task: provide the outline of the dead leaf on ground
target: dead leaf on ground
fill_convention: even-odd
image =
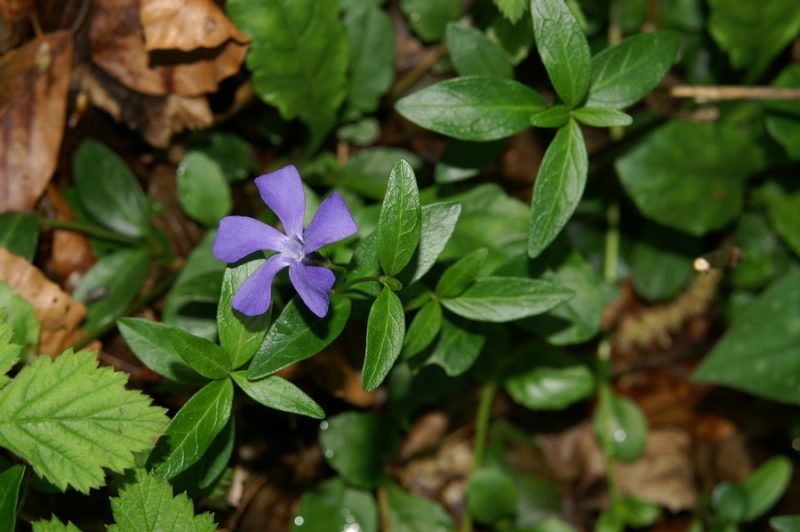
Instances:
[[[170,49],[190,51],[200,48],[215,48],[231,40],[244,44],[248,42],[247,37],[241,33],[217,5],[212,0],[141,0],[140,11],[140,20],[144,32],[145,46],[148,51]]]
[[[365,407],[375,405],[377,398],[376,392],[365,392],[361,385],[361,372],[353,366],[346,356],[342,342],[335,342],[320,353],[306,362],[315,381],[334,396],[360,407]]]
[[[412,493],[426,498],[441,501],[450,513],[459,516],[463,513],[467,483],[472,466],[473,458],[473,452],[470,440],[463,439],[446,443],[434,454],[415,459],[402,467],[397,473],[399,483]]]
[[[8,210],[26,210],[32,208],[45,189],[55,169],[63,133],[74,43],[68,32],[60,31],[32,40],[20,48],[7,53],[0,60],[0,212]]]
[[[92,62],[129,89],[153,96],[172,94],[184,96],[196,96],[215,92],[222,80],[238,72],[246,54],[247,45],[230,40],[214,48],[202,48],[190,52],[172,51],[149,54],[145,46],[144,34],[139,18],[139,2],[135,0],[95,0],[92,5],[89,23],[89,36]]]
[[[78,341],[84,335],[79,325],[86,315],[86,308],[61,289],[58,285],[49,280],[42,272],[28,261],[9,252],[4,248],[0,248],[0,280],[13,288],[26,300],[31,303],[41,324],[39,353],[55,355],[60,354],[63,350]]]
[[[5,20],[10,25],[25,19],[30,15],[32,8],[32,0],[0,0],[0,12]]]
[[[45,269],[59,280],[61,284],[69,289],[74,288],[81,276],[87,272],[96,261],[87,237],[82,233],[60,229],[54,229],[52,239],[52,251],[46,265]],[[59,191],[57,187],[50,185],[47,192],[47,199],[54,212],[54,216],[59,220],[74,220],[75,216],[70,207]]]

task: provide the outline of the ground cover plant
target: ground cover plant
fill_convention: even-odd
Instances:
[[[472,531],[543,532],[632,530],[800,530],[800,481],[794,473],[800,447],[800,187],[800,5],[794,0],[388,0],[21,0],[0,3],[0,530]]]

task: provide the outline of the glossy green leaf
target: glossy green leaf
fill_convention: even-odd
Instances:
[[[365,391],[372,391],[378,388],[388,374],[400,353],[403,344],[405,332],[405,320],[402,303],[396,294],[388,288],[384,288],[371,307],[367,322],[366,349],[361,382]]]
[[[73,293],[74,298],[88,306],[88,312],[85,326],[89,331],[102,326],[121,316],[135,298],[149,273],[150,255],[145,249],[123,249],[100,259],[80,280]]]
[[[533,410],[560,410],[588,397],[594,392],[594,378],[592,373],[585,365],[577,364],[556,367],[541,365],[529,371],[515,375],[505,382],[506,389],[515,401]]]
[[[735,523],[743,521],[747,510],[747,505],[748,501],[747,494],[741,486],[727,482],[722,482],[715,487],[711,494],[710,501],[715,517],[724,522]]]
[[[220,165],[208,155],[198,151],[190,151],[185,156],[177,169],[178,200],[183,211],[191,218],[208,227],[215,226],[221,218],[229,214],[233,206],[230,188]]]
[[[338,15],[338,4],[336,0],[277,0],[266,3],[259,0],[233,0],[225,4],[226,11],[233,21],[252,41],[245,61],[251,73],[254,89],[263,101],[278,108],[282,117],[287,120],[298,117],[310,127],[312,149],[318,146],[335,125],[337,110],[345,99],[350,48],[346,30]]]
[[[0,473],[0,529],[4,530],[13,531],[16,525],[16,516],[19,492],[23,477],[26,469],[24,465],[15,465]]]
[[[377,6],[364,5],[347,11],[343,20],[349,37],[351,55],[349,68],[347,97],[344,107],[344,119],[353,120],[378,108],[379,100],[390,89],[394,75],[394,46],[395,42],[394,29],[391,19],[385,11]]]
[[[531,9],[534,33],[538,51],[552,84],[562,101],[569,107],[574,107],[584,99],[588,91],[591,74],[591,60],[588,42],[580,24],[564,0],[531,0]]]
[[[148,460],[148,465],[159,478],[171,479],[198,461],[210,446],[219,432],[225,427],[230,417],[233,399],[233,384],[229,378],[208,383],[191,397],[176,414],[171,421],[164,434],[158,441]]]
[[[532,115],[530,119],[530,123],[533,127],[544,128],[560,128],[566,125],[569,121],[570,115],[570,111],[568,107],[564,105],[554,105],[538,112]]]
[[[634,284],[637,294],[650,301],[660,301],[674,297],[685,288],[694,276],[693,260],[702,253],[703,247],[700,240],[685,234],[648,223],[644,225],[639,237],[633,246],[631,254],[631,264]]]
[[[172,484],[176,491],[186,491],[192,496],[201,496],[205,494],[219,482],[229,465],[233,453],[236,434],[235,419],[232,415],[226,425],[216,436],[209,447],[200,460],[171,480]]]
[[[339,127],[336,133],[337,139],[359,146],[367,146],[376,142],[380,135],[380,123],[376,118],[371,117],[367,118],[363,118],[355,122]]]
[[[234,182],[246,179],[252,171],[256,169],[258,163],[254,155],[252,146],[243,138],[235,134],[219,131],[209,131],[188,144],[188,148],[201,152],[214,160],[222,171],[227,181]]]
[[[747,504],[745,513],[742,520],[747,522],[756,520],[763,515],[779,501],[786,491],[792,476],[793,468],[791,461],[783,456],[775,456],[762,465],[740,484],[746,495]]]
[[[747,288],[759,288],[785,271],[790,261],[789,255],[781,243],[777,235],[773,232],[764,216],[757,213],[745,213],[739,218],[733,237],[734,241],[741,251],[742,259],[730,273],[730,281],[735,286]]]
[[[386,195],[383,202],[377,228],[377,248],[381,266],[386,274],[391,276],[397,274],[408,264],[415,252],[420,239],[421,221],[421,209],[417,184],[413,169],[406,161],[400,160],[394,166],[390,174]]]
[[[82,142],[75,153],[72,168],[78,199],[82,207],[100,224],[124,235],[135,237],[143,236],[147,232],[149,225],[149,208],[147,199],[135,177],[124,161],[105,145],[92,139],[87,139]]]
[[[786,516],[772,517],[769,521],[770,526],[775,529],[776,532],[796,532],[800,527],[800,515],[796,515],[792,516]]]
[[[393,483],[389,483],[386,487],[389,515],[389,524],[391,532],[416,532],[420,531],[433,532],[451,532],[455,530],[451,517],[440,505],[433,501],[410,493]]]
[[[680,34],[671,30],[646,33],[638,33],[625,39],[618,44],[602,51],[592,58],[592,78],[586,107],[622,109],[635,103],[653,90],[672,67],[680,44]]]
[[[420,279],[432,268],[439,256],[446,246],[454,230],[461,211],[461,206],[455,202],[437,203],[423,206],[421,210],[421,220],[419,244],[407,267],[400,276],[401,280],[408,284],[412,283]]]
[[[473,142],[454,139],[449,139],[435,167],[434,174],[434,180],[439,184],[456,182],[468,179],[479,174],[481,170],[497,160],[506,149],[507,144],[506,140],[500,140],[488,142]]]
[[[528,128],[530,116],[544,107],[544,101],[540,95],[528,87],[516,81],[484,76],[461,76],[432,85],[403,98],[396,103],[396,110],[407,119],[423,127],[458,139],[470,141],[490,141],[508,137]]]
[[[485,248],[480,248],[464,256],[445,270],[437,283],[435,291],[438,296],[442,298],[451,298],[456,297],[466,290],[469,285],[473,283],[480,273],[488,255],[488,250]]]
[[[438,342],[433,349],[427,363],[435,364],[443,368],[446,374],[451,377],[461,375],[470,369],[480,354],[486,342],[486,336],[475,330],[475,325],[461,319],[450,317],[444,317]]]
[[[402,348],[403,358],[411,358],[420,353],[431,344],[439,333],[442,323],[442,311],[441,306],[436,299],[430,299],[416,314],[411,323],[405,336]]]
[[[247,380],[245,371],[233,372],[232,376],[237,385],[250,397],[264,406],[285,412],[295,413],[318,419],[324,418],[325,414],[320,406],[299,388],[292,383],[277,376],[270,376],[254,381]]]
[[[400,8],[406,16],[411,27],[421,40],[429,42],[442,40],[445,34],[445,30],[448,23],[458,18],[461,11],[461,2],[457,0],[400,0]]]
[[[528,6],[528,0],[493,0],[498,9],[506,19],[515,24],[522,16]]]
[[[588,156],[580,126],[571,118],[565,127],[560,128],[544,155],[534,186],[531,208],[532,214],[530,222],[528,253],[530,257],[536,257],[555,239],[571,217],[583,195],[588,169]]]
[[[340,181],[342,185],[371,199],[382,200],[387,190],[388,178],[397,160],[402,159],[409,163],[413,170],[418,172],[422,167],[422,161],[415,153],[403,149],[384,147],[374,147],[361,150],[353,156],[349,158],[341,174]]]
[[[634,122],[631,116],[615,109],[596,107],[583,107],[572,111],[572,116],[580,122],[586,125],[594,127],[608,127],[627,126]]]
[[[293,298],[285,307],[269,329],[261,345],[256,352],[247,372],[247,378],[254,380],[269,375],[283,368],[317,354],[340,335],[350,315],[351,303],[347,297],[333,295],[330,300],[329,314],[325,317],[320,318],[311,313],[298,298]]]
[[[514,482],[510,475],[501,469],[494,467],[483,467],[472,472],[467,490],[467,501],[472,514],[479,523],[491,524],[514,515],[518,499],[518,493]]]
[[[722,384],[780,402],[800,404],[800,318],[794,310],[800,305],[800,272],[793,270],[771,285],[735,319],[726,333],[694,373],[694,379]]]
[[[228,352],[231,359],[233,368],[238,368],[250,360],[262,343],[270,321],[272,307],[264,314],[253,317],[247,316],[235,310],[232,305],[232,300],[236,292],[243,282],[265,262],[262,258],[234,266],[229,266],[226,270],[223,278],[221,294],[217,312],[217,326],[220,344],[223,349]]]
[[[740,212],[743,200],[744,178],[762,167],[763,156],[760,149],[747,134],[732,126],[719,123],[687,122],[671,122],[653,132],[635,148],[616,161],[616,168],[626,192],[645,216],[667,226],[699,236],[724,226]]]
[[[369,491],[357,489],[347,486],[338,476],[321,483],[314,491],[304,491],[292,522],[292,532],[317,532],[346,531],[348,527],[361,532],[378,532],[378,514],[377,505],[373,496]]]
[[[16,255],[21,256],[32,262],[36,251],[39,233],[39,227],[37,217],[31,213],[21,212],[5,212],[0,214],[0,247],[6,248],[10,252]]]
[[[31,352],[35,352],[39,344],[41,325],[32,304],[22,297],[19,293],[4,282],[0,282],[0,322],[5,322],[10,329],[11,335],[9,342],[20,346]]]
[[[800,64],[792,63],[785,67],[778,75],[770,85],[774,87],[791,88],[800,88]],[[796,100],[773,100],[764,102],[764,106],[771,112],[775,112],[796,118],[800,118],[800,101]]]
[[[460,76],[477,75],[509,79],[513,79],[513,69],[507,55],[494,43],[487,38],[482,31],[475,28],[455,23],[448,23],[446,33],[448,50],[453,65]]]
[[[206,380],[184,362],[167,339],[170,331],[175,330],[174,326],[139,318],[124,317],[120,319],[117,324],[120,332],[130,348],[141,362],[150,369],[172,381],[190,384],[195,384]]]
[[[384,467],[393,454],[397,446],[397,435],[393,426],[389,421],[371,412],[360,412],[350,411],[332,417],[321,423],[319,437],[323,455],[330,466],[334,469],[349,483],[355,486],[365,488],[373,488],[386,478]]]
[[[600,386],[599,401],[594,416],[594,429],[598,437],[613,457],[626,462],[633,462],[641,456],[646,443],[648,430],[647,421],[638,405],[626,397],[617,395],[607,386]]]
[[[800,193],[790,195],[776,194],[771,194],[766,198],[767,206],[767,213],[772,226],[791,250],[798,254],[800,254],[800,216]]]
[[[233,367],[229,353],[218,345],[205,339],[190,334],[181,329],[173,327],[166,331],[166,339],[175,351],[184,361],[188,365],[199,374],[210,379],[221,379],[226,378]]]
[[[796,118],[790,118],[779,115],[768,115],[765,119],[765,124],[768,132],[784,149],[789,157],[793,160],[800,160],[800,119]]]

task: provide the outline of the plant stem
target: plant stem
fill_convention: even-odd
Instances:
[[[139,239],[118,234],[114,232],[93,224],[74,220],[56,220],[43,217],[38,217],[38,224],[59,229],[82,233],[104,239],[130,245],[142,245],[143,241]]]
[[[431,67],[447,53],[447,48],[444,43],[426,52],[413,68],[397,81],[391,90],[389,96],[389,101],[394,102],[397,100],[426,74]]]
[[[616,282],[619,256],[620,230],[619,232],[620,214],[620,208],[618,200],[612,200],[609,204],[606,211],[607,227],[604,250],[604,256],[603,277],[606,282],[611,283]]]
[[[491,409],[497,387],[496,382],[487,382],[482,386],[477,415],[474,442],[473,461],[471,471],[473,472],[481,467],[484,461],[486,448],[488,441],[488,430],[491,413]],[[462,522],[461,532],[471,532],[473,528],[473,523],[471,514],[467,505]]]

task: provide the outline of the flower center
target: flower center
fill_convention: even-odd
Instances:
[[[305,255],[304,243],[297,237],[289,237],[285,243],[285,247],[281,254],[285,255],[289,259],[296,262],[300,262],[304,259]]]

